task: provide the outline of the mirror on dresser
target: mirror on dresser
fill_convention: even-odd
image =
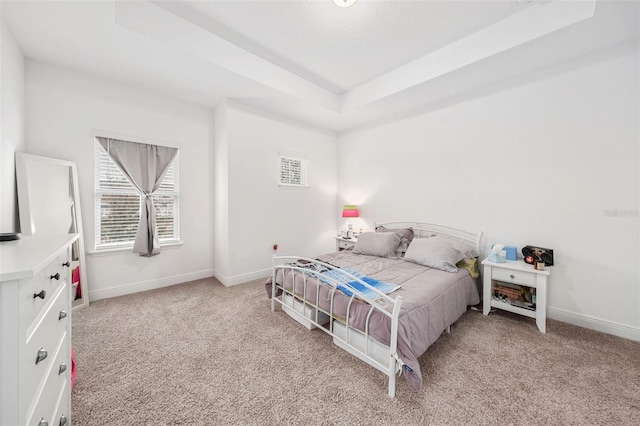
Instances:
[[[72,279],[72,308],[86,307],[89,303],[89,289],[87,279],[82,221],[79,196],[77,168],[74,162],[35,155],[16,152],[16,175],[20,226],[22,235],[52,235],[70,233],[79,233],[79,238],[72,244],[72,259],[71,263]]]

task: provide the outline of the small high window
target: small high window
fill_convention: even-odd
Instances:
[[[279,184],[282,186],[295,186],[304,187],[308,186],[307,176],[308,166],[308,161],[302,158],[298,158],[286,155],[280,155],[280,165]]]

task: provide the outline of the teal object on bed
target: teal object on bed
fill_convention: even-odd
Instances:
[[[377,293],[356,280],[346,281],[345,276],[341,271],[352,275],[368,284],[384,294],[388,294],[400,288],[400,285],[390,284],[364,275],[356,271],[345,268],[338,270],[331,270],[320,274],[320,279],[332,285],[338,282],[343,284],[338,285],[338,289],[342,291],[345,295],[349,296],[353,295],[353,290],[373,300],[376,300],[381,296]],[[322,279],[324,277],[331,278],[328,280]]]

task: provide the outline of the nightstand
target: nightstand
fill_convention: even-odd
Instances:
[[[546,314],[548,281],[550,274],[548,267],[543,270],[537,270],[531,265],[526,263],[522,260],[510,261],[503,263],[495,263],[486,259],[482,261],[483,268],[483,314],[488,315],[492,307],[515,313],[535,319],[537,326],[542,333],[546,333]],[[536,303],[534,308],[526,307],[510,300],[504,301],[493,299],[495,286],[505,282],[506,285],[517,290],[523,287],[535,289]]]
[[[348,248],[352,248],[357,242],[357,238],[353,238],[347,239],[343,237],[336,237],[336,251],[340,251],[344,250]]]

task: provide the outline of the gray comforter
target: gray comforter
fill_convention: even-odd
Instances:
[[[479,298],[476,282],[465,269],[460,269],[456,274],[426,267],[402,260],[354,254],[349,250],[319,256],[317,259],[336,266],[350,268],[370,277],[389,283],[400,284],[401,288],[390,296],[403,296],[398,329],[398,354],[405,364],[405,376],[415,388],[420,389],[423,384],[418,359],[437,338],[466,311],[468,306],[478,304]],[[369,331],[371,336],[385,345],[389,345],[391,324],[390,318],[382,314],[374,312],[370,318]],[[328,312],[331,299],[330,289],[324,284],[319,284],[317,279],[307,280],[306,297],[308,301],[315,301],[319,289],[318,304]],[[349,316],[351,325],[363,331],[369,309],[369,304],[359,301],[351,305]],[[295,282],[295,293],[301,295],[304,291],[300,274],[289,274],[280,270],[276,281],[289,290]],[[334,304],[334,314],[342,318],[346,318],[346,308],[349,297],[335,297]],[[266,283],[268,296],[271,296],[271,278]]]

